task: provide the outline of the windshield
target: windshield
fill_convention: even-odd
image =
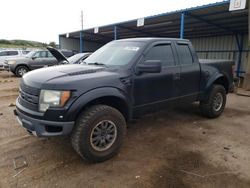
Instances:
[[[68,58],[68,61],[70,64],[75,63],[86,54],[82,53],[78,53],[80,54],[76,54]]]
[[[115,41],[107,44],[99,49],[87,58],[85,61],[87,64],[104,65],[124,65],[128,64],[137,53],[143,45],[143,43],[137,42],[117,41]]]

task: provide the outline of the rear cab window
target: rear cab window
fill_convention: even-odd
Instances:
[[[173,51],[171,45],[171,43],[160,43],[162,44],[157,44],[152,47],[147,53],[145,57],[145,61],[150,60],[160,60],[162,64],[162,66],[175,66],[175,61]]]
[[[178,49],[177,51],[179,59],[181,65],[192,65],[194,61],[193,58],[191,51],[189,47],[188,43],[177,43],[177,47]]]

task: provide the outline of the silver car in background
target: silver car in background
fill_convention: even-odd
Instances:
[[[20,57],[25,56],[28,52],[29,54],[30,50],[22,50],[12,49],[10,50],[1,50],[0,53],[0,69],[3,69],[4,61],[10,58]]]

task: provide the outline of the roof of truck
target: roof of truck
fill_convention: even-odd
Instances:
[[[120,39],[115,41],[128,41],[143,42],[148,42],[159,41],[163,40],[161,41],[167,41],[165,40],[172,41],[180,41],[187,42],[190,40],[177,38],[172,38],[156,37],[144,37],[140,38],[136,38]]]

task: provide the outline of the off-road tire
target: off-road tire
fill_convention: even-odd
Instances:
[[[124,136],[126,132],[126,123],[125,119],[121,113],[116,109],[106,105],[95,105],[91,106],[82,112],[77,119],[74,129],[71,135],[71,142],[73,147],[78,154],[83,158],[90,162],[96,163],[101,162],[107,160],[111,158],[118,153],[123,141]],[[93,132],[93,130],[98,123],[106,120],[111,121],[115,124],[116,128],[116,137],[112,145],[107,150],[103,151],[97,151],[91,143],[91,135]]]
[[[205,116],[206,117],[211,118],[215,118],[220,116],[224,110],[226,103],[226,92],[225,88],[221,85],[213,85],[209,93],[207,100],[200,101],[200,108],[201,114]],[[214,109],[216,109],[215,106],[216,106],[215,104],[216,96],[221,96],[219,97],[223,99],[220,106],[219,104],[217,110]]]

